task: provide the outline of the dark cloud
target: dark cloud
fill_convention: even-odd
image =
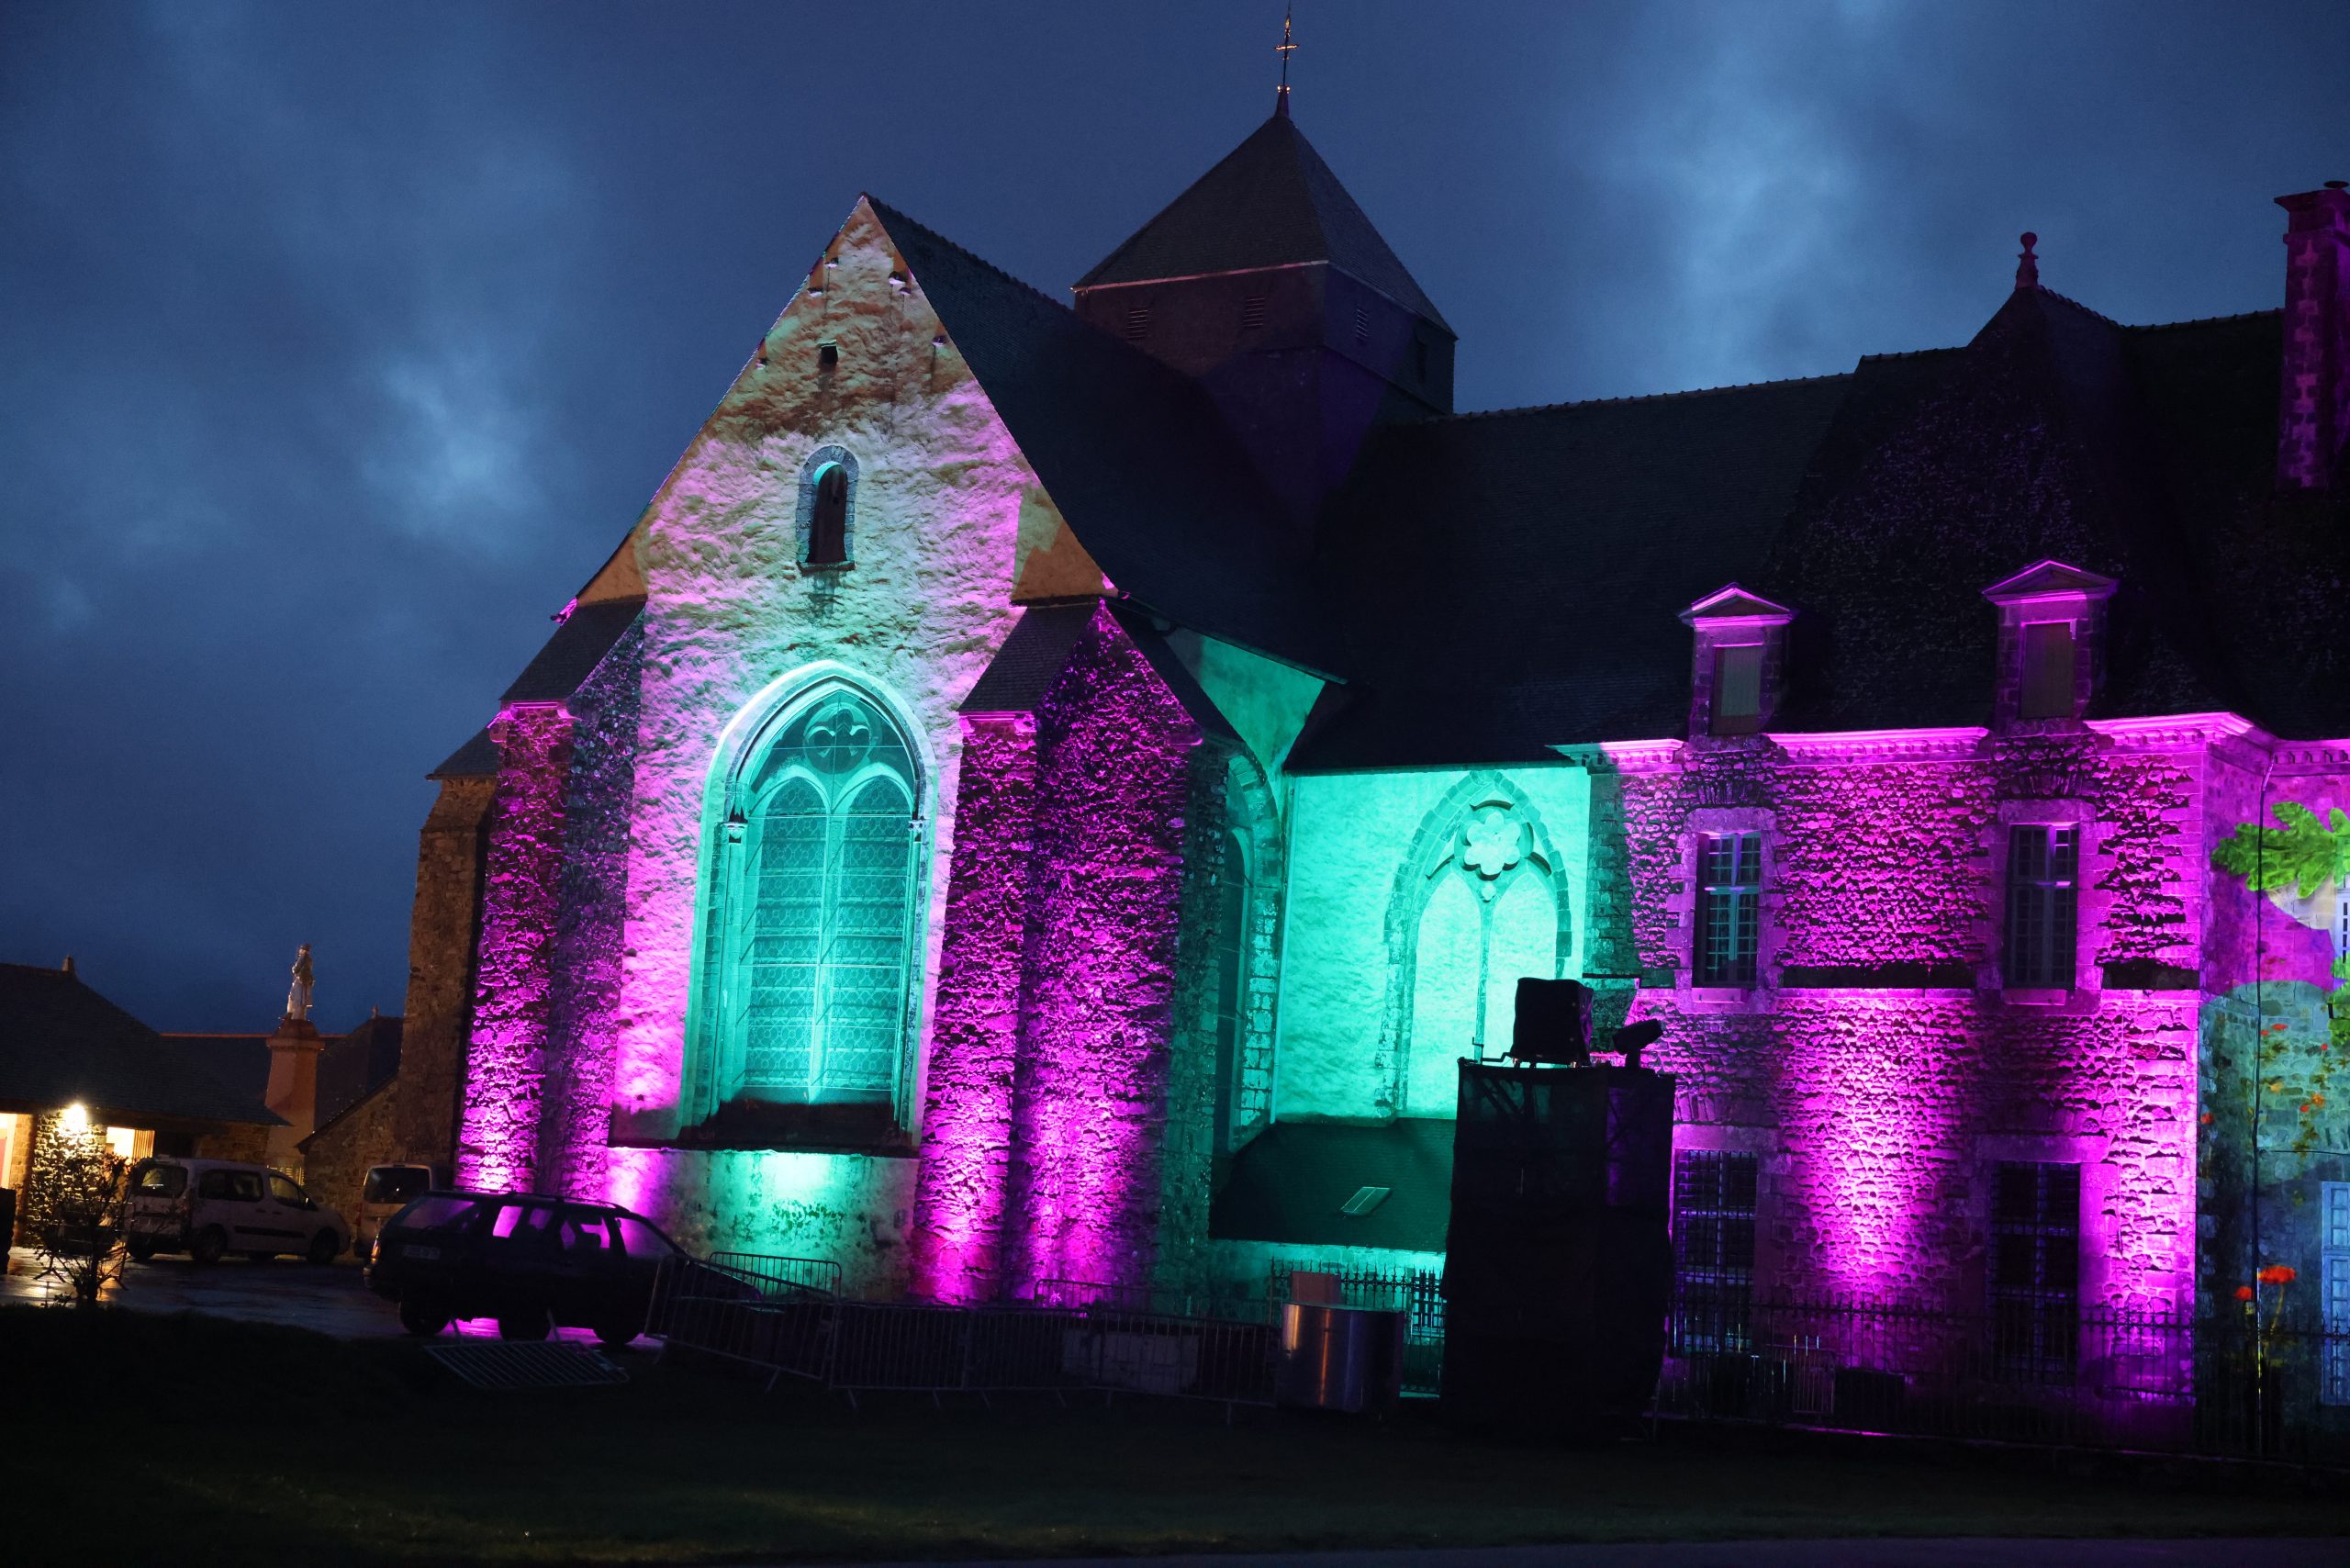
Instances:
[[[48,963],[73,950],[96,982],[160,1025],[227,1028],[266,1024],[297,942],[316,941],[327,1021],[400,1005],[422,772],[472,731],[573,590],[611,548],[860,189],[868,187],[1041,287],[1061,287],[1236,142],[1269,108],[1277,5],[243,6],[165,0],[144,8],[19,1],[0,10],[0,957]],[[2281,272],[2274,196],[2350,172],[2339,85],[2350,7],[2307,6],[1735,4],[1305,6],[1297,117],[1462,334],[1463,406],[1499,406],[1835,371],[1863,353],[1963,342],[1999,302],[2020,228],[2038,230],[2049,284],[2124,320],[2166,319],[2271,307]]]

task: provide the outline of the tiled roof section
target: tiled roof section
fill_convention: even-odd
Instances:
[[[562,701],[576,693],[636,619],[645,601],[642,599],[621,599],[575,606],[532,662],[500,699],[505,703]]]
[[[494,777],[499,768],[499,753],[486,725],[426,777],[431,778]]]
[[[1441,419],[1382,431],[1325,522],[1326,549],[1352,630],[1349,689],[1331,700],[1293,752],[1291,766],[1305,769],[1540,758],[1557,742],[1673,735],[1685,727],[1689,633],[1675,612],[1731,579],[1769,593],[1759,571],[1852,377],[1833,376],[1707,392]]]
[[[1449,332],[1439,312],[1291,118],[1276,115],[1080,279],[1077,288],[1324,262],[1348,274]]]
[[[318,1065],[316,1124],[322,1125],[373,1092],[397,1072],[404,1029],[404,1018],[377,1014],[361,1023],[346,1036],[328,1038]]]
[[[1922,377],[1904,361],[1887,376],[1865,361],[1797,509],[1758,583],[1800,612],[1790,637],[1790,678],[1778,722],[1791,729],[1841,730],[1986,722],[1991,711],[1998,622],[1981,591],[2046,556],[2121,581],[2109,610],[2105,688],[2092,713],[2188,711],[2235,706],[2179,566],[2180,523],[2164,489],[2123,329],[2057,295],[2020,288],[1963,351],[1942,359]]]
[[[179,1052],[216,1081],[239,1095],[262,1103],[265,1098],[271,1062],[266,1034],[188,1034],[167,1032],[159,1036],[167,1047]]]
[[[1097,601],[1077,603],[1027,607],[993,659],[958,707],[965,713],[1033,712],[1092,621]]]
[[[958,709],[965,713],[1034,712],[1102,609],[1101,600],[1029,607]],[[1238,739],[1230,723],[1169,644],[1164,633],[1147,611],[1122,601],[1108,607],[1118,625],[1205,734],[1225,739]]]
[[[1282,1120],[1263,1131],[1236,1155],[1228,1182],[1213,1202],[1210,1225],[1212,1238],[1319,1246],[1353,1246],[1423,1251],[1443,1251],[1449,1220],[1454,1125],[1450,1120],[1404,1118],[1376,1126]],[[1364,1186],[1388,1186],[1390,1193],[1366,1214],[1349,1216],[1340,1210]]]
[[[44,1109],[82,1103],[95,1115],[144,1116],[271,1125],[279,1121],[252,1096],[219,1081],[164,1042],[154,1031],[66,971],[43,968],[0,964],[0,1102]]]
[[[1074,313],[876,199],[872,207],[996,411],[1087,552],[1119,589],[1184,625],[1304,666],[1328,670],[1332,655],[1308,561],[1284,545],[1286,523],[1203,391],[1182,375],[1080,320]]]

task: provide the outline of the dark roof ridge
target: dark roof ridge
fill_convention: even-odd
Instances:
[[[1066,304],[958,243],[941,231],[867,191],[860,196],[883,216],[886,227],[888,219],[893,217],[922,230],[928,236],[981,269],[1024,291],[1057,310],[1074,316],[1075,312]]]
[[[1964,352],[1965,345],[1946,345],[1938,347],[1873,353],[1861,355],[1858,363],[1863,364],[1915,359],[1933,355],[1955,353]]]
[[[2249,320],[2256,318],[2278,316],[2282,314],[2282,307],[2272,307],[2267,308],[2171,321],[2124,325],[2123,330],[2136,333],[2148,333]]]
[[[1561,411],[1574,409],[1685,399],[1774,387],[1813,384],[1851,377],[1852,371],[1841,371],[1806,376],[1784,377],[1762,381],[1651,393],[1566,400],[1555,403],[1492,409],[1457,411],[1412,422],[1430,425]]]
[[[2123,324],[2081,302],[2045,286],[2039,286],[2036,291],[2046,298],[2058,302],[2117,330],[2125,330]]]

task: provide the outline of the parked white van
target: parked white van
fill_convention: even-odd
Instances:
[[[196,1262],[210,1263],[235,1250],[259,1261],[281,1254],[297,1254],[314,1263],[329,1263],[350,1248],[352,1230],[339,1214],[311,1198],[285,1173],[263,1166],[218,1160],[159,1157],[141,1161],[132,1173],[125,1245],[133,1259],[143,1262],[160,1251],[186,1251]]]
[[[386,1221],[436,1185],[446,1186],[446,1182],[436,1182],[431,1167],[411,1163],[375,1166],[366,1172],[363,1183],[353,1249],[361,1263],[370,1262],[375,1243]]]

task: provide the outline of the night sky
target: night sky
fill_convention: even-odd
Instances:
[[[256,6],[6,2],[0,22],[0,959],[52,964],[72,952],[91,982],[159,1028],[267,1028],[297,942],[315,942],[324,1027],[402,1006],[417,832],[433,792],[423,775],[484,722],[560,608],[619,541],[863,188],[1055,295],[1247,134],[1270,108],[1279,4]],[[2038,230],[2044,283],[2125,322],[2272,308],[2282,288],[2279,196],[2349,174],[2350,5],[1344,5],[1307,0],[1293,74],[1296,118],[1460,334],[1460,407],[1492,408],[1841,372],[1860,354],[1963,342],[2009,290],[2019,230]]]

